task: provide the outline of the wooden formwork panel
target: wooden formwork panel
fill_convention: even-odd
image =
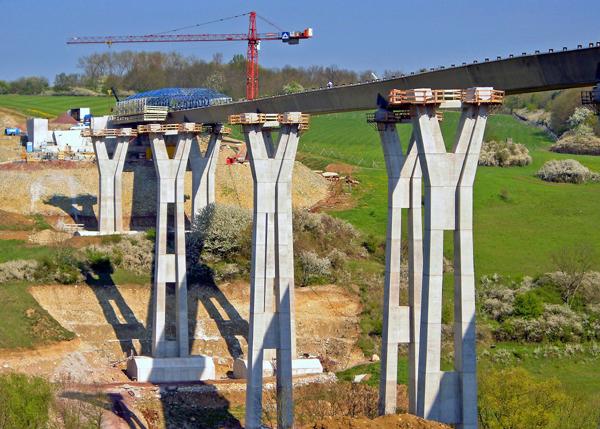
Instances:
[[[456,89],[441,89],[434,90],[427,88],[404,90],[394,89],[390,91],[388,99],[390,107],[400,109],[404,109],[411,105],[425,105],[429,104],[438,105],[450,101],[460,101],[464,103],[475,104],[502,104],[504,96],[504,91],[494,89],[490,87],[475,87],[464,90]]]
[[[179,124],[154,124],[140,125],[136,128],[139,134],[150,133],[165,133],[169,132],[182,133],[200,133],[204,131],[203,124],[193,123],[181,123]]]
[[[138,133],[136,129],[128,128],[121,128],[117,129],[100,129],[96,130],[90,129],[86,129],[82,130],[81,135],[84,137],[135,137]]]
[[[310,117],[310,115],[293,112],[286,113],[280,114],[248,113],[229,115],[229,123],[233,125],[248,124],[263,124],[268,123],[291,124],[299,124],[301,129],[308,129]]]

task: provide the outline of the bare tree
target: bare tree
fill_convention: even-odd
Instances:
[[[560,289],[563,300],[570,306],[581,287],[584,282],[586,274],[592,268],[595,254],[594,249],[589,243],[583,243],[581,244],[563,248],[551,257],[561,276],[555,280]]]

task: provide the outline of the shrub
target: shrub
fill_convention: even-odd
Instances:
[[[479,378],[479,418],[482,428],[491,429],[517,428],[542,429],[553,427],[559,423],[556,410],[567,401],[567,397],[560,390],[560,382],[554,378],[541,381],[536,380],[525,370],[521,368],[511,368],[511,369],[488,371]]]
[[[211,204],[205,207],[196,217],[193,223],[188,245],[191,251],[196,253],[195,257],[201,253],[210,255],[220,258],[225,258],[230,257],[241,249],[243,241],[243,233],[248,230],[252,220],[252,214],[247,210],[233,206]]]
[[[479,165],[488,166],[498,166],[502,167],[517,166],[523,166],[531,164],[532,160],[528,150],[524,145],[517,143],[513,143],[511,138],[506,141],[502,142],[491,141],[483,143],[481,150],[479,161]]]
[[[538,342],[547,341],[577,341],[589,336],[596,336],[599,332],[587,332],[584,328],[584,318],[572,310],[566,305],[546,304],[540,318],[534,319],[512,318],[504,322],[495,333],[497,340]]]
[[[51,385],[44,379],[37,377],[29,377],[23,374],[13,373],[9,373],[0,375],[0,428],[8,428],[35,429],[47,427],[49,420],[49,408],[52,402],[53,396],[53,391]]]
[[[310,251],[302,251],[298,258],[298,263],[300,270],[300,276],[299,278],[301,286],[307,286],[312,281],[318,278],[325,278],[331,274],[331,261],[327,258],[321,258],[317,253]]]
[[[112,272],[116,267],[140,275],[151,273],[154,254],[153,253],[154,243],[145,237],[137,236],[119,238],[117,239],[103,240],[103,244],[99,246],[90,246],[85,249],[88,266],[95,271]]]
[[[110,257],[108,254],[97,248],[88,248],[86,251],[86,255],[89,266],[95,273],[102,272],[106,272],[110,273],[114,272],[114,267]]]
[[[38,268],[38,263],[34,260],[14,260],[0,264],[0,283],[11,281],[18,281],[22,280],[31,281],[35,279],[35,275]]]
[[[535,291],[530,291],[523,294],[517,295],[514,300],[514,306],[513,315],[520,316],[526,318],[533,318],[538,317],[542,314],[544,309],[543,304],[541,300],[535,293]]]
[[[568,183],[574,183],[578,184],[598,180],[598,174],[592,172],[577,161],[570,159],[564,160],[551,160],[546,162],[536,174],[542,180],[551,182]]]
[[[80,270],[83,264],[78,255],[76,255],[72,249],[64,249],[59,250],[51,256],[45,258],[39,263],[35,274],[35,278],[40,281],[44,281],[55,282],[63,284],[72,284],[83,281],[84,277]]]

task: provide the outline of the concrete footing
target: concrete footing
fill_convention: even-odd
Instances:
[[[304,359],[292,359],[292,376],[319,374],[323,373],[323,368],[319,359],[313,358],[308,358]],[[234,361],[233,370],[233,377],[237,379],[243,379],[247,378],[248,372],[247,368],[248,366],[248,361],[244,359],[239,358]],[[263,363],[263,377],[270,377],[276,374],[276,364],[265,360]]]
[[[177,382],[188,382],[206,380],[214,380],[216,377],[215,366],[212,357],[204,356],[191,356],[184,358],[179,357],[175,358],[156,358],[144,356],[136,356],[128,360],[127,365],[127,375],[132,379],[142,382],[160,383]]]

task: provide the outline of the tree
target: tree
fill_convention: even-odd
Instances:
[[[75,87],[79,84],[79,74],[71,74],[61,73],[56,76],[54,82],[54,90],[60,92],[64,91],[68,91]]]
[[[580,89],[569,89],[562,92],[553,100],[550,106],[551,116],[551,127],[554,132],[560,135],[561,134],[569,129],[568,121],[575,111],[576,107],[580,105]]]
[[[281,91],[282,94],[291,94],[299,92],[304,91],[304,87],[296,81],[293,81],[289,83],[285,85],[284,85]]]
[[[565,247],[552,256],[553,261],[557,268],[561,276],[555,278],[563,299],[565,303],[571,306],[575,297],[583,284],[586,274],[593,266],[595,252],[593,247],[587,243],[583,243],[572,247]]]
[[[33,76],[31,77],[24,77],[10,83],[9,88],[10,93],[20,94],[27,95],[35,95],[40,94],[50,86],[47,79],[43,77],[37,77]]]
[[[9,93],[9,85],[6,81],[0,80],[0,94],[5,94]]]

